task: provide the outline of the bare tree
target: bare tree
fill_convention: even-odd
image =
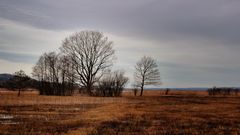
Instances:
[[[43,81],[44,79],[44,56],[40,56],[40,57],[35,66],[33,67],[32,76],[36,78],[34,79],[40,80],[38,81]]]
[[[114,72],[115,84],[115,89],[116,87],[115,92],[115,96],[120,96],[124,88],[128,82],[129,80],[129,78],[124,76],[125,72],[123,71],[118,70]]]
[[[153,85],[160,84],[160,74],[157,63],[156,62],[152,57],[144,56],[136,63],[135,68],[135,72],[134,74],[135,84],[133,84],[141,89],[140,97],[141,96],[143,95],[143,90],[145,85]]]
[[[59,78],[58,74],[59,72],[59,68],[58,63],[59,65],[58,60],[59,60],[58,58],[58,54],[55,52],[49,52],[51,53],[46,53],[45,56],[45,60],[49,75],[50,82],[54,82],[58,83],[59,82]]]
[[[165,95],[168,95],[170,90],[168,87],[165,92]]]
[[[102,34],[102,33],[95,31],[82,31],[78,33],[76,33],[68,37],[63,41],[62,46],[60,49],[64,54],[71,57],[75,66],[74,68],[78,76],[78,80],[79,84],[87,90],[88,94],[92,94],[93,87],[96,82],[101,78],[103,71],[111,66],[112,66],[112,62],[114,58],[114,51],[112,46],[113,42],[108,40],[109,39]]]
[[[27,81],[31,79],[25,74],[26,73],[22,70],[15,72],[14,75],[13,79],[15,86],[16,89],[18,89],[18,96],[20,96],[20,94],[21,90],[27,87]]]
[[[43,55],[41,55],[35,66],[33,68],[32,75],[38,82],[37,86],[35,86],[36,88],[40,90],[40,95],[44,95],[47,94],[45,88],[44,89],[45,83],[46,81],[47,83],[47,76],[46,71],[47,69],[45,59],[45,54]]]
[[[51,53],[45,53],[41,56],[36,64],[33,68],[32,76],[39,81],[38,86],[37,88],[41,91],[40,92],[41,95],[71,95],[73,92],[75,80],[75,74],[73,69],[73,65],[71,61],[68,56],[58,54],[54,52],[49,52]]]
[[[59,61],[58,64],[59,62],[60,75],[61,79],[60,79],[61,81],[62,93],[67,93],[67,95],[71,95],[73,92],[75,82],[76,78],[74,67],[74,64],[71,58],[71,57],[64,55],[60,55]],[[65,90],[68,89],[67,91]]]

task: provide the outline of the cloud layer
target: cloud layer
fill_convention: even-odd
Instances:
[[[58,49],[63,39],[70,33],[86,29],[98,30],[104,32],[110,39],[114,41],[118,60],[116,64],[116,68],[124,68],[131,79],[134,63],[143,55],[150,55],[154,57],[158,60],[162,77],[163,87],[196,87],[200,86],[207,87],[215,85],[234,86],[239,86],[237,80],[240,80],[240,64],[238,51],[240,50],[240,14],[240,1],[236,0],[170,0],[166,1],[152,0],[125,0],[121,1],[111,0],[104,0],[100,1],[94,0],[81,1],[77,0],[43,0],[39,1],[27,0],[17,1],[19,0],[1,0],[0,7],[0,60],[17,63],[16,62],[31,64],[33,65],[38,56],[44,52]],[[7,72],[0,68],[0,72]]]

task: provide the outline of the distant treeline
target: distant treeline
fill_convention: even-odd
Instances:
[[[23,88],[36,88],[38,84],[38,81],[35,80],[30,78],[31,77],[21,77],[13,75],[10,79],[4,81],[0,81],[0,88],[6,88],[10,90],[18,90],[21,86],[21,88],[25,87]]]
[[[10,79],[4,81],[0,81],[0,88],[6,88],[10,90],[17,91],[19,91],[19,97],[20,95],[20,91],[26,90],[29,89],[34,89],[38,90],[40,95],[49,95],[68,96],[73,95],[75,89],[82,93],[86,93],[86,89],[83,87],[79,87],[76,83],[68,81],[66,81],[68,77],[62,77],[63,74],[60,72],[59,76],[54,76],[56,81],[51,82],[50,80],[52,80],[51,76],[46,76],[45,78],[51,79],[49,80],[42,78],[39,80],[41,81],[33,79],[28,76],[22,70],[20,71],[24,74],[20,75],[13,74]],[[112,72],[108,71],[102,79],[93,87],[95,92],[94,96],[102,96],[106,97],[115,96],[121,96],[122,90],[123,92],[123,87],[126,83],[128,80],[128,78],[124,76],[124,72],[117,70],[119,71]],[[66,78],[66,80],[64,79],[62,78]],[[61,76],[62,80],[60,78]],[[53,74],[48,74],[51,75]]]
[[[16,91],[20,89],[20,90],[29,89],[35,89],[39,91],[40,95],[58,95],[62,96],[65,95],[72,95],[74,91],[72,90],[77,89],[78,86],[72,83],[66,82],[57,83],[53,82],[39,81],[31,78],[27,76],[24,77],[20,76],[12,75],[14,76],[8,80],[0,82],[0,88],[6,88],[10,90],[16,90]]]
[[[6,88],[12,90],[17,90],[18,92],[18,96],[20,96],[20,94],[23,89],[32,88],[36,88],[36,87],[38,83],[39,82],[35,80],[30,78],[31,77],[27,76],[23,70],[21,70],[16,72],[12,75],[8,75],[10,76],[6,79],[0,81],[0,88]]]
[[[239,91],[240,93],[240,88],[232,88],[222,87],[216,88],[218,87],[215,87],[211,88],[207,90],[209,95],[211,96],[216,95],[238,95]]]

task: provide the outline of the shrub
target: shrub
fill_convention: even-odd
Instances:
[[[125,72],[117,70],[119,71],[112,72],[108,72],[98,83],[97,89],[96,91],[96,95],[99,96],[110,96],[108,97],[117,96],[121,96],[122,92],[124,88],[124,87],[128,81],[128,78],[124,76],[124,73]]]

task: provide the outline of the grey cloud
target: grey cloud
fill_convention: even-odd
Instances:
[[[35,1],[28,0],[16,1],[10,1],[4,0],[1,5],[0,16],[3,17],[42,28],[59,30],[64,29],[75,29],[81,27],[104,29],[119,34],[131,36],[138,36],[150,38],[157,40],[171,40],[177,38],[201,37],[215,40],[219,40],[225,43],[231,43],[235,45],[240,43],[240,29],[238,25],[240,22],[240,10],[237,8],[240,6],[240,2],[236,0],[200,0],[171,0],[167,1],[149,0],[135,0],[127,1],[105,0],[101,1],[93,0],[86,1],[68,0],[69,1],[63,0],[61,1],[57,0],[47,1],[49,0]]]
[[[0,59],[12,62],[23,63],[30,63],[32,64],[36,62],[38,58],[38,56],[32,55],[22,54],[7,52],[1,52],[0,50]]]
[[[45,51],[52,51],[57,50],[61,43],[61,41],[67,34],[67,32],[58,32],[46,30],[37,29],[33,27],[30,27],[20,24],[7,20],[0,18],[0,50],[3,51],[8,52],[12,52],[24,54],[30,54],[39,55]]]
[[[240,23],[240,1],[236,0],[158,0],[85,0],[43,0],[39,1],[31,0],[0,0],[0,19],[4,18],[25,26],[32,26],[29,28],[18,28],[11,29],[11,25],[2,26],[0,21],[0,49],[3,51],[12,51],[26,54],[28,56],[19,56],[19,54],[11,54],[1,53],[0,58],[15,62],[20,61],[24,62],[25,60],[30,62],[33,57],[28,55],[27,53],[39,54],[47,49],[57,48],[60,44],[60,42],[66,35],[62,34],[58,35],[62,30],[71,31],[76,31],[80,29],[94,29],[109,33],[118,37],[128,37],[115,40],[118,56],[121,56],[118,67],[124,68],[124,64],[128,67],[133,66],[136,61],[138,56],[145,55],[152,55],[156,58],[161,61],[160,65],[163,81],[175,83],[176,86],[184,86],[188,85],[199,86],[208,86],[225,84],[230,86],[238,84],[240,65],[238,49],[240,49],[240,27],[238,26]],[[127,73],[131,76],[133,69]]]
[[[161,71],[162,81],[167,84],[163,84],[166,88],[166,86],[172,87],[168,85],[169,82],[174,82],[174,85],[178,87],[197,87],[195,86],[202,87],[223,86],[225,86],[234,87],[232,86],[239,87],[238,82],[240,74],[239,72],[239,68],[229,67],[207,67],[203,65],[199,67],[200,66],[187,65],[179,64],[168,62],[159,62],[160,69],[162,72]]]

